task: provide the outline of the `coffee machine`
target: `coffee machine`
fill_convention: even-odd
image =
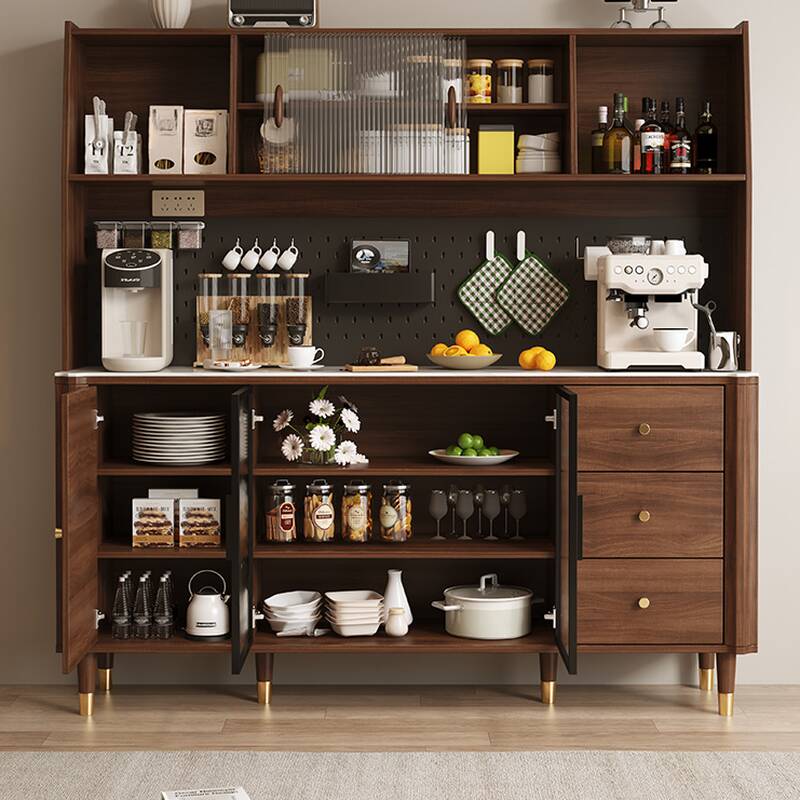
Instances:
[[[101,263],[102,278],[101,283],[101,354],[103,367],[111,371],[157,371],[169,365],[173,357],[173,252],[169,249],[117,248],[102,250]]]
[[[693,303],[697,302],[698,292],[708,277],[708,265],[701,255],[652,255],[645,253],[614,253],[607,247],[590,246],[584,249],[584,278],[597,281],[597,357],[599,366],[608,369],[651,368],[681,368],[700,371],[705,365],[705,356],[697,347],[698,315]]]

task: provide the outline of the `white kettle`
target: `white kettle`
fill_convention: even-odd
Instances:
[[[188,587],[189,591],[189,600],[186,619],[186,634],[191,638],[207,639],[227,636],[230,631],[230,613],[227,603],[230,596],[226,593],[227,587],[224,577],[216,571],[210,570],[200,570],[190,578]],[[204,586],[195,593],[192,589],[192,583],[198,575],[209,574],[216,575],[222,583],[222,592],[217,591],[213,586],[209,585]]]

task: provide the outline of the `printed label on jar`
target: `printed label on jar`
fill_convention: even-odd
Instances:
[[[334,515],[333,508],[330,504],[324,503],[314,509],[312,517],[313,522],[316,527],[323,530],[330,528],[334,521]]]
[[[347,521],[348,527],[354,530],[360,530],[364,528],[366,523],[366,510],[360,505],[355,505],[348,510],[347,517]]]
[[[641,137],[641,147],[643,151],[659,149],[664,147],[665,140],[665,136],[663,132],[652,132],[642,131],[640,135]]]
[[[395,508],[391,505],[382,505],[380,511],[379,517],[381,526],[384,528],[392,528],[396,523],[398,519],[398,514]]]
[[[281,531],[288,533],[294,531],[295,525],[295,506],[291,503],[285,502],[279,506],[279,523]]]

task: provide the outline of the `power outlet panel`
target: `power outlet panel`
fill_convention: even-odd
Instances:
[[[152,217],[203,217],[205,213],[204,190],[174,189],[176,190],[152,190]]]

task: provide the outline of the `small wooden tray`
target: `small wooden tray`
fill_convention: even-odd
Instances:
[[[418,370],[418,366],[409,364],[384,365],[366,366],[346,364],[343,369],[350,372],[410,372]]]

